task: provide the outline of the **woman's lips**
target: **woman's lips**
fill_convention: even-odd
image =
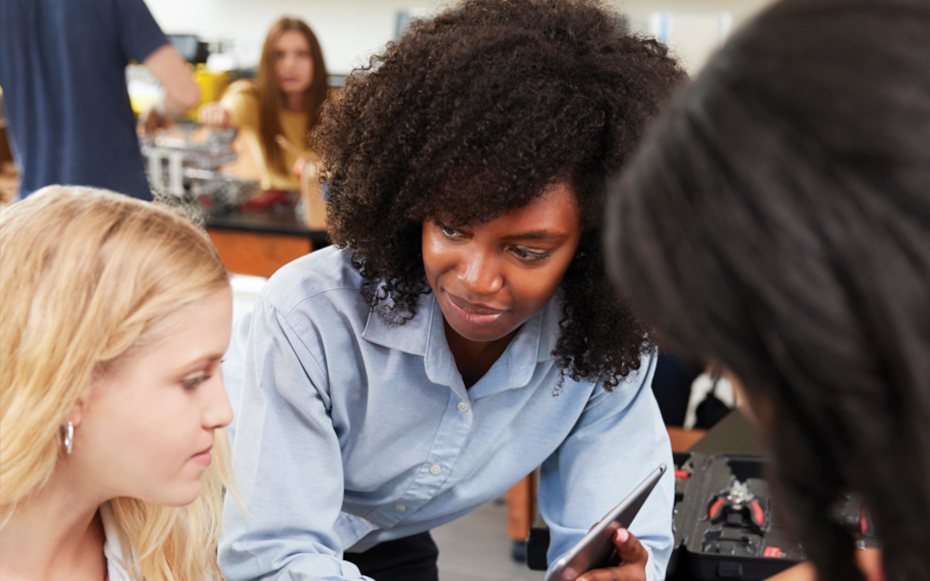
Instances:
[[[191,459],[194,463],[200,464],[204,466],[209,466],[212,460],[210,452],[213,446],[210,446],[209,448],[192,456]]]
[[[455,316],[471,326],[485,326],[494,324],[508,311],[504,309],[497,309],[484,305],[477,305],[450,293],[446,292],[446,295],[449,300],[450,309]]]

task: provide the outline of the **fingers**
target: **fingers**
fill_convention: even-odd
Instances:
[[[214,110],[215,107],[214,104],[205,104],[199,109],[198,114],[198,119],[201,124],[211,126],[215,124],[213,122],[215,117]]]
[[[152,108],[148,108],[141,114],[138,126],[138,131],[144,135],[152,134],[158,127],[158,117],[156,112]]]
[[[200,123],[211,127],[224,128],[229,127],[230,123],[230,118],[229,114],[222,106],[217,103],[210,103],[201,107],[198,112],[198,118]]]
[[[648,553],[636,536],[631,534],[628,530],[621,528],[616,531],[612,538],[621,561],[619,565],[587,572],[578,577],[576,581],[646,581],[645,567],[648,560]]]
[[[648,560],[648,553],[636,536],[630,533],[627,529],[621,528],[613,535],[613,540],[621,560],[621,564],[628,564],[642,563],[643,567]]]
[[[148,120],[149,112],[148,110],[145,110],[140,113],[137,124],[136,128],[138,135],[147,135],[150,131],[148,126],[149,122]]]
[[[645,569],[640,569],[636,570],[620,567],[613,567],[586,572],[583,576],[578,577],[576,581],[646,581]]]
[[[882,570],[882,553],[881,549],[871,548],[855,551],[857,564],[860,570],[870,579],[878,577]]]

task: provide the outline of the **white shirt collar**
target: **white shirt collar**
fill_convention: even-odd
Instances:
[[[130,566],[134,559],[131,546],[125,533],[118,527],[109,502],[101,505],[99,509],[105,535],[104,553],[107,563],[109,581],[135,581],[143,579],[137,567],[134,575],[129,574]]]

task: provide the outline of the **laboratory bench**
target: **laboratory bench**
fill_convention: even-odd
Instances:
[[[232,273],[268,277],[285,264],[311,252],[329,245],[330,241],[325,231],[311,230],[297,216],[292,208],[279,208],[268,206],[257,212],[247,213],[239,210],[218,214],[209,215],[206,222],[207,231],[228,270]]]

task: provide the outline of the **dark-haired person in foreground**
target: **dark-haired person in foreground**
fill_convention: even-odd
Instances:
[[[615,296],[601,257],[599,220],[608,174],[620,170],[645,125],[683,74],[660,44],[623,34],[619,17],[595,2],[571,0],[473,0],[411,27],[410,31],[350,78],[340,96],[326,107],[314,140],[328,178],[330,231],[336,246],[295,261],[272,277],[227,358],[226,377],[238,406],[233,460],[248,511],[228,502],[220,559],[228,581],[258,578],[436,580],[436,548],[427,531],[493,500],[541,464],[540,509],[552,532],[551,563],[661,463],[671,463],[670,444],[650,387],[656,357],[644,331]],[[670,470],[630,528],[615,539],[623,565],[583,576],[586,581],[663,579],[672,544],[673,479]]]
[[[676,352],[725,364],[742,383],[751,409],[775,454],[779,504],[822,580],[916,581],[930,579],[930,251],[930,3],[918,0],[815,0],[777,3],[733,38],[664,115],[610,196],[608,246],[616,277],[635,308]],[[842,495],[853,492],[863,495],[883,544],[881,566],[856,566],[853,534],[835,520],[833,510]]]

